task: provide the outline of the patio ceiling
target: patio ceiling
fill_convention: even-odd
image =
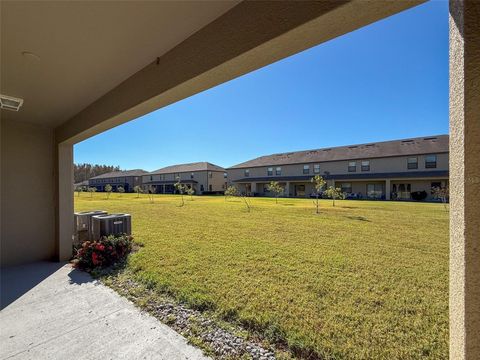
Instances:
[[[57,126],[72,117],[101,96],[212,21],[236,5],[239,1],[156,1],[102,2],[84,1],[72,2],[50,1],[1,1],[1,94],[23,98],[25,103],[19,112],[1,110],[1,115],[4,119],[38,123],[50,126]]]

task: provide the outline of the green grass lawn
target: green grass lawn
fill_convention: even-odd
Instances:
[[[185,206],[179,207],[179,196],[157,195],[152,205],[144,194],[138,200],[135,194],[113,194],[108,201],[100,192],[91,199],[89,194],[75,195],[75,211],[98,209],[132,214],[134,238],[145,246],[131,257],[128,266],[138,279],[150,284],[160,291],[167,291],[193,307],[208,309],[263,335],[272,341],[284,342],[297,354],[328,359],[444,359],[448,356],[448,214],[442,204],[359,201],[337,201],[336,208],[327,200],[321,200],[321,214],[316,215],[311,199],[279,199],[278,206],[272,198],[251,198],[252,210],[248,213],[239,198],[225,201],[223,197],[186,197]]]

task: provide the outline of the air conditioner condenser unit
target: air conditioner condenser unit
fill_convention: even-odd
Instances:
[[[131,214],[109,214],[107,215],[96,215],[92,217],[93,240],[97,240],[102,237],[112,235],[117,236],[125,234],[127,235],[131,235]]]
[[[91,211],[87,211],[79,212],[74,213],[75,235],[75,243],[82,243],[85,241],[93,239],[92,217],[96,215],[104,215],[108,214],[107,211],[99,210],[95,210]]]

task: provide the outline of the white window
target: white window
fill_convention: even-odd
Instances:
[[[314,164],[314,172],[315,174],[319,174],[320,172],[320,164]]]
[[[310,168],[310,166],[308,165],[304,165],[303,168],[303,174],[309,174]]]
[[[267,176],[272,176],[273,174],[273,168],[271,167],[270,166],[267,170]]]
[[[249,169],[245,169],[244,171],[244,175],[245,177],[249,177],[250,173],[250,170]]]
[[[276,167],[276,175],[280,176],[281,174],[281,167]]]

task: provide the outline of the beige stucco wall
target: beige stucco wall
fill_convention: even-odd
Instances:
[[[450,0],[450,156],[450,296],[450,358],[457,360],[480,360],[480,204],[477,197],[480,192],[480,23],[480,1],[470,1]]]
[[[9,266],[39,260],[53,259],[55,254],[54,205],[54,148],[53,129],[24,123],[1,120],[1,172],[2,176],[1,189],[1,266]]]

